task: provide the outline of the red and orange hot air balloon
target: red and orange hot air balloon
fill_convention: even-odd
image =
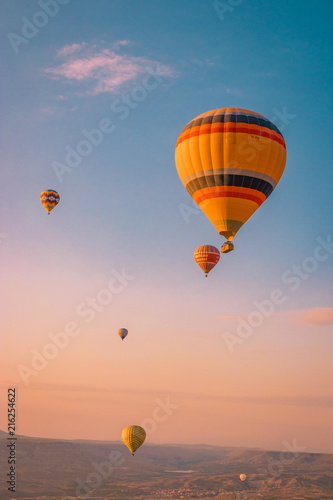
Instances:
[[[194,257],[196,261],[199,266],[204,272],[207,278],[208,273],[213,269],[220,259],[220,254],[219,250],[215,247],[211,245],[204,245],[197,248],[194,253]]]
[[[220,234],[226,238],[229,244],[226,249],[222,247],[222,253],[233,249],[231,241],[242,226],[262,204],[272,192],[281,178],[286,162],[286,147],[284,139],[280,131],[270,120],[255,112],[237,108],[222,108],[203,113],[188,123],[178,138],[175,154],[175,162],[180,179],[189,193]]]

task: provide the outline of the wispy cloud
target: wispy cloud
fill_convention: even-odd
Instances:
[[[310,308],[312,309],[300,310],[296,310],[284,312],[280,313],[276,311],[272,313],[272,317],[276,315],[293,322],[293,323],[303,325],[308,325],[325,326],[333,324],[333,308]],[[238,315],[219,315],[215,317],[220,320],[231,321],[238,321],[242,319],[246,321],[246,316]]]
[[[80,44],[76,44],[66,45],[64,47],[57,51],[57,56],[61,57],[65,57],[78,52],[83,49],[86,45],[86,43],[84,42]]]
[[[233,321],[237,321],[238,318],[239,320],[239,316],[231,315],[218,315],[217,318],[219,319]]]
[[[50,107],[49,106],[41,109],[41,113],[48,115],[50,115],[54,114],[54,110]]]
[[[174,72],[169,66],[163,65],[156,61],[150,60],[143,57],[136,57],[129,55],[116,53],[115,46],[125,46],[131,42],[126,40],[122,40],[113,44],[113,49],[99,49],[95,46],[89,46],[84,43],[78,44],[66,45],[56,53],[66,61],[57,66],[48,68],[44,70],[48,77],[59,80],[64,79],[71,83],[76,83],[80,85],[80,95],[84,94],[97,95],[103,93],[118,93],[124,90],[128,85],[137,83],[142,75],[147,73],[147,67],[154,69],[158,68],[158,73],[165,77],[170,78],[174,76]]]
[[[333,324],[333,308],[312,308],[314,309],[302,310],[298,310],[287,313],[291,321],[298,324],[307,325],[325,326]]]
[[[62,106],[47,106],[49,107],[45,107],[40,110],[41,116],[45,118],[45,117],[53,115],[60,117],[61,116],[69,111],[72,112],[76,111],[78,108],[78,106],[74,106],[68,110],[68,109]]]
[[[130,44],[131,42],[128,40],[122,40],[118,41],[113,44],[113,48],[118,48],[120,46],[125,46]]]
[[[243,92],[240,90],[234,88],[226,87],[225,90],[227,94],[236,96],[241,97],[243,97]]]
[[[202,59],[196,58],[192,58],[192,63],[198,66],[202,67],[206,67],[215,66],[216,64],[214,61],[208,58]]]
[[[96,399],[110,398],[113,395],[124,395],[128,398],[130,394],[134,396],[139,393],[141,396],[158,397],[170,396],[178,400],[202,402],[213,401],[224,403],[239,404],[289,406],[314,407],[330,408],[333,407],[333,397],[324,395],[307,395],[301,394],[282,397],[278,395],[266,396],[242,395],[236,395],[232,396],[223,394],[217,395],[198,393],[190,393],[179,391],[151,390],[145,389],[139,390],[110,387],[86,387],[82,386],[45,383],[37,383],[37,382],[28,386],[25,390],[36,391],[59,392],[59,397],[67,398],[72,398],[72,392],[76,393],[76,398],[82,397],[87,400],[91,398]]]

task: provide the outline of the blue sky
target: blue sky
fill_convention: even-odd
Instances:
[[[91,367],[103,358],[110,333],[129,323],[146,342],[152,342],[151,355],[157,359],[167,347],[178,350],[186,374],[188,343],[194,341],[193,360],[208,343],[234,371],[241,358],[251,373],[251,348],[275,368],[277,402],[287,386],[289,368],[298,381],[288,397],[327,397],[331,392],[332,372],[327,358],[332,348],[332,254],[309,273],[295,292],[283,280],[283,274],[313,255],[320,236],[325,242],[332,233],[332,144],[331,137],[332,39],[330,2],[270,1],[211,2],[201,1],[105,1],[71,0],[65,3],[50,1],[52,15],[39,14],[47,2],[17,1],[1,3],[2,58],[1,175],[1,251],[4,270],[2,292],[6,306],[4,325],[8,334],[3,347],[7,372],[4,382],[22,384],[16,365],[29,362],[30,350],[42,348],[47,330],[61,330],[85,296],[96,294],[109,280],[113,270],[125,268],[136,279],[119,298],[115,308],[94,323],[94,335],[104,341],[95,345],[76,340],[78,352],[91,349]],[[206,218],[194,207],[177,174],[173,156],[178,135],[189,121],[203,112],[221,107],[240,107],[260,113],[273,121],[283,133],[287,147],[287,166],[277,189],[237,235],[234,252],[224,256],[206,281],[193,259],[194,248],[205,243],[220,246],[223,241]],[[253,309],[253,301],[264,301],[276,287],[282,289],[286,299],[262,327],[231,355],[224,340],[223,333],[236,331],[236,317],[247,318]],[[54,162],[65,164],[66,154],[86,138],[81,130],[92,131],[102,124],[113,132],[103,133],[103,141],[82,158],[79,165],[59,177],[55,174]],[[50,188],[57,190],[62,200],[48,218],[39,200],[40,191]],[[306,369],[308,356],[313,358],[313,386],[300,395],[301,372]],[[37,383],[57,384],[57,369],[39,373]],[[24,36],[27,19],[42,24],[23,42],[9,33]],[[272,438],[258,444],[276,447],[286,437],[278,429]],[[323,434],[306,445],[314,450],[328,450]],[[208,353],[203,364],[208,378],[218,376],[207,369]],[[243,444],[257,445],[250,431]],[[172,432],[165,437],[162,432],[157,439],[172,442]],[[266,394],[264,374],[258,391]],[[165,391],[174,391],[174,385],[165,380]],[[80,437],[95,437],[82,427]],[[12,352],[9,338],[18,344],[17,352]],[[285,370],[280,387],[277,371]],[[76,360],[78,373],[82,369],[79,355]],[[149,391],[149,372],[143,386]],[[53,434],[45,423],[44,435]],[[230,7],[222,14],[222,3]],[[34,431],[26,424],[26,434]],[[145,81],[150,89],[142,90]]]

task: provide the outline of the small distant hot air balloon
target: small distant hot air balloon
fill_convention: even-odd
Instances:
[[[248,110],[236,108],[220,108],[201,114],[188,123],[181,133],[176,143],[175,160],[178,174],[185,188],[219,233],[230,242],[242,226],[264,202],[276,187],[283,173],[286,162],[286,145],[283,137],[276,125],[262,115]],[[222,254],[231,251],[233,246],[222,247]]]
[[[207,276],[209,272],[213,269],[220,259],[220,254],[219,250],[215,247],[211,245],[204,245],[197,248],[194,253],[194,257],[197,263]]]
[[[245,474],[241,474],[240,477],[241,481],[244,482],[246,480],[247,476]]]
[[[49,189],[51,190],[46,190],[44,191],[40,194],[40,198],[41,202],[47,211],[48,215],[49,215],[52,209],[59,203],[60,197],[58,193],[54,190]]]
[[[135,425],[131,425],[124,428],[122,432],[122,438],[125,444],[128,448],[133,456],[135,451],[142,445],[145,440],[146,436],[146,431],[142,427]]]
[[[124,339],[127,335],[128,334],[128,330],[125,328],[121,328],[120,330],[119,328],[118,334],[123,341]]]

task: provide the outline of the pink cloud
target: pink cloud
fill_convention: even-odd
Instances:
[[[42,108],[41,111],[42,113],[47,114],[54,114],[54,110],[50,107],[44,107],[46,108]]]
[[[288,315],[293,322],[299,324],[322,326],[326,326],[332,324],[333,324],[333,308],[312,308],[314,309],[303,310],[291,311]]]
[[[240,318],[238,317],[240,316],[230,315],[220,315],[216,317],[219,319],[235,321]]]
[[[65,57],[76,52],[80,51],[86,44],[84,41],[82,44],[77,44],[67,45],[65,46],[61,49],[57,51],[57,55],[61,57],[65,56]]]
[[[75,44],[71,46],[66,46],[57,53],[68,59],[64,63],[56,67],[44,69],[49,77],[57,79],[64,78],[73,82],[78,82],[86,84],[86,88],[85,93],[95,95],[107,92],[118,92],[131,83],[139,82],[139,77],[147,73],[146,67],[154,68],[158,67],[158,74],[169,78],[173,76],[173,72],[169,67],[141,57],[136,57],[125,55],[118,55],[115,51],[108,49],[104,49],[98,52],[83,45]],[[78,49],[85,49],[78,58],[76,53]],[[117,43],[125,45],[129,42],[124,40]]]
[[[131,43],[129,40],[121,40],[117,42],[115,42],[114,47],[122,46],[127,45]]]

